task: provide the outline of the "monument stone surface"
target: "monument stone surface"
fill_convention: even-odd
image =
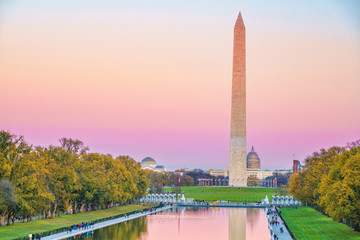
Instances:
[[[232,88],[231,117],[230,161],[229,172],[229,186],[243,187],[247,186],[246,169],[246,92],[246,64],[245,60],[246,55],[245,48],[245,26],[240,12],[239,14],[234,29],[233,63]]]

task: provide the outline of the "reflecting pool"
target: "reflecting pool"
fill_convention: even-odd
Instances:
[[[204,239],[209,240],[263,240],[271,239],[267,224],[266,213],[264,209],[256,208],[203,208],[176,208],[159,213],[153,214],[93,231],[94,232],[68,239],[104,240],[105,239],[113,240],[117,239],[132,240],[189,240],[200,240]]]

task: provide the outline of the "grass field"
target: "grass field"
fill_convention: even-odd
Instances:
[[[144,205],[130,205],[111,208],[110,209],[100,210],[84,213],[80,213],[72,215],[63,215],[54,219],[38,220],[26,223],[16,223],[12,226],[0,227],[0,240],[6,240],[21,237],[27,236],[31,233],[35,233],[47,231],[56,229],[64,227],[83,222],[93,221],[94,220],[112,216],[134,211],[139,210],[157,205],[155,204],[146,204]]]
[[[193,198],[196,200],[212,201],[219,200],[224,200],[234,202],[243,202],[248,201],[246,202],[261,201],[267,195],[270,201],[272,200],[272,196],[275,190],[272,188],[249,188],[227,187],[199,187],[193,186],[195,187],[182,187],[181,189],[184,194],[186,198]],[[171,188],[165,188],[164,191],[171,191]]]
[[[333,219],[328,217],[324,215],[312,208],[308,207],[301,207],[297,208],[281,208],[282,215],[288,226],[293,233],[297,240],[341,240],[360,239],[360,233],[355,231],[350,227],[344,224],[333,221]]]

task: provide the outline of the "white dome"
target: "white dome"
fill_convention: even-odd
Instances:
[[[142,169],[143,168],[155,168],[157,165],[156,161],[153,159],[149,157],[144,158],[141,162]]]

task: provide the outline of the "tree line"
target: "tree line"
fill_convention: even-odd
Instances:
[[[333,147],[315,152],[310,156],[305,159],[305,164],[301,173],[291,175],[289,183],[289,192],[299,200],[318,209],[334,219],[334,220],[342,222],[360,231],[359,223],[360,225],[360,140],[349,144],[347,147]]]
[[[150,185],[150,193],[163,193],[163,187],[172,187],[193,186],[197,186],[200,184],[198,179],[211,179],[215,182],[215,180],[225,180],[228,178],[221,176],[214,176],[207,173],[200,169],[196,169],[189,171],[185,171],[184,169],[180,169],[173,172],[157,172],[149,170],[146,170],[147,174],[147,178],[149,179]]]
[[[145,170],[150,183],[149,186],[149,193],[162,193],[163,191],[163,187],[167,186],[171,187],[178,186],[193,186],[194,184],[194,180],[192,177],[185,175],[185,174],[181,176],[180,174],[173,172],[158,172],[149,170]]]
[[[9,224],[17,218],[21,218],[24,222],[31,221],[35,215],[44,218],[53,218],[62,213],[70,214],[111,207],[115,204],[123,204],[130,203],[134,199],[142,197],[147,191],[149,184],[145,171],[141,169],[140,163],[128,156],[119,156],[115,158],[110,155],[88,152],[89,150],[82,141],[63,137],[59,141],[61,146],[51,146],[45,147],[29,145],[22,136],[16,136],[7,131],[0,131],[0,226],[5,225],[5,220]]]

